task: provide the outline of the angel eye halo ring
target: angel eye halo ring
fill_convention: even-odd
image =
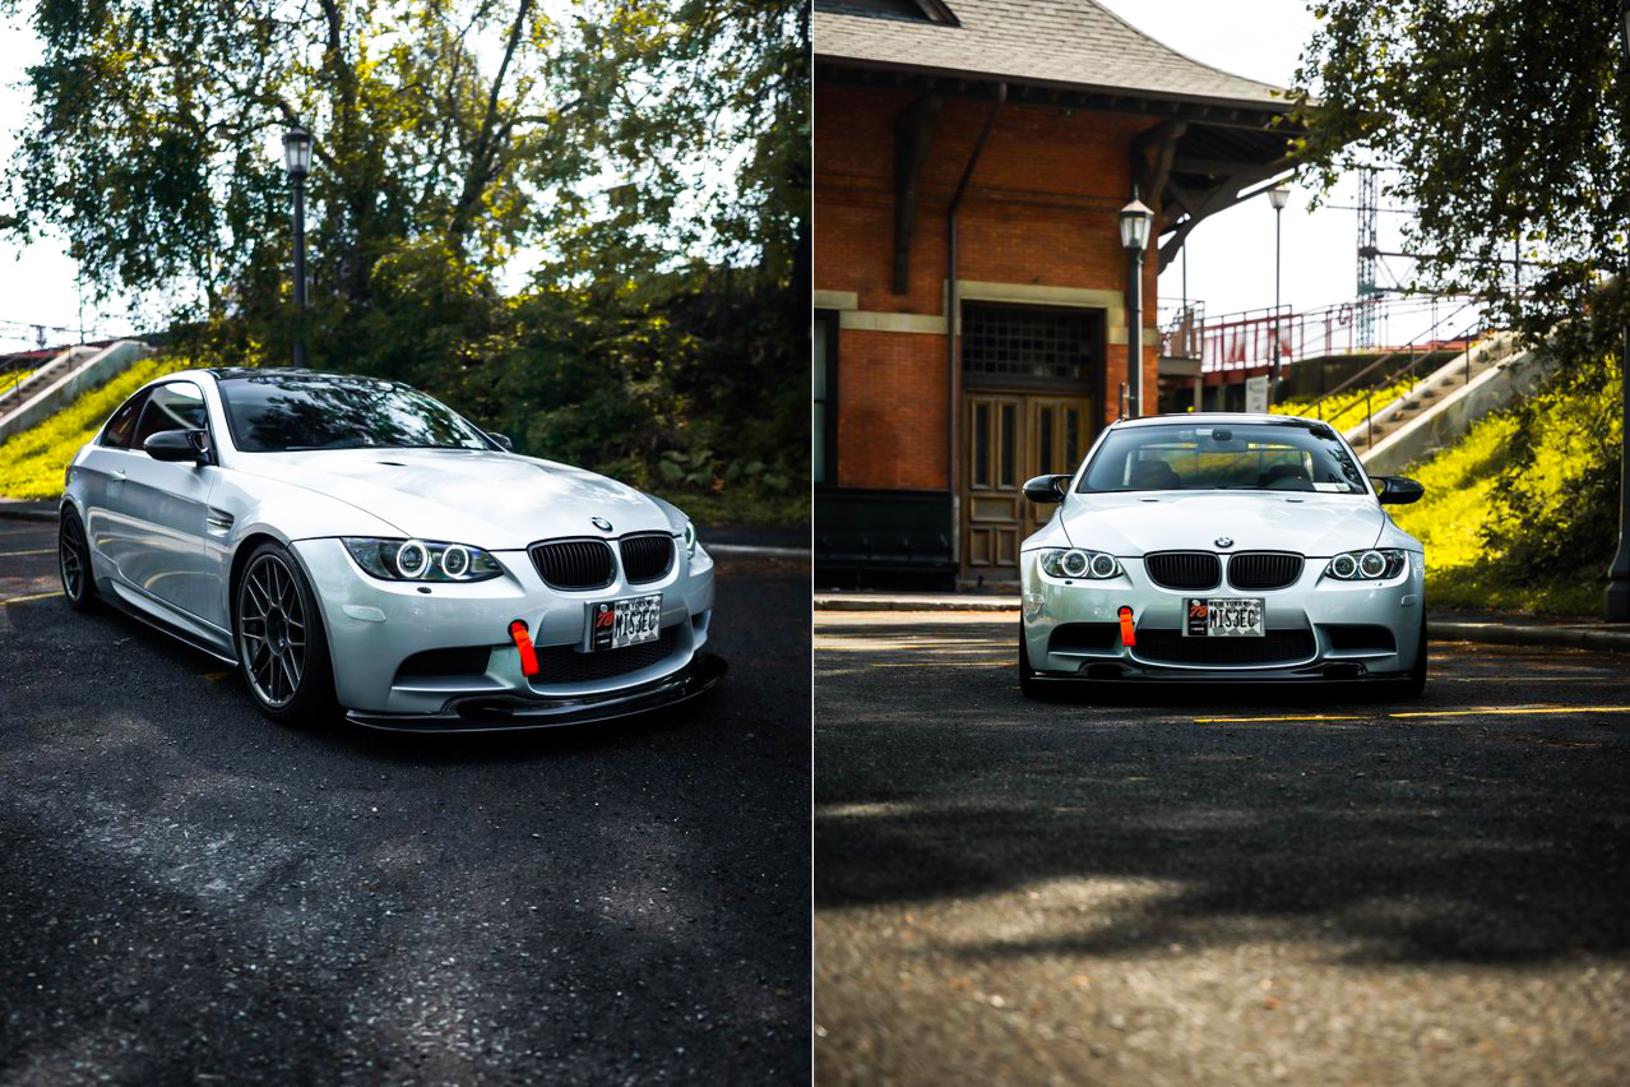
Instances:
[[[1043,576],[1063,580],[1108,580],[1121,576],[1124,572],[1118,560],[1112,555],[1081,548],[1046,548],[1039,553],[1038,566]]]

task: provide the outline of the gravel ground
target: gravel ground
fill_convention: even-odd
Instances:
[[[226,667],[117,616],[74,617],[59,598],[21,599],[50,589],[49,526],[0,527],[0,656],[0,1085],[107,1082],[755,1083],[809,1079],[808,574],[802,567],[722,563],[716,647],[733,669],[716,693],[675,713],[619,724],[512,737],[420,737],[292,730],[262,720]]]
[[[820,613],[816,633],[816,1071],[819,1084],[1081,1083],[1138,1085],[1337,1084],[1630,1084],[1630,679],[1624,656],[1452,644],[1433,647],[1433,684],[1418,703],[1243,690],[1231,695],[1134,693],[1107,705],[1022,699],[1013,668],[1016,616]]]

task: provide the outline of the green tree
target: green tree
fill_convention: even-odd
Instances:
[[[38,0],[28,8],[45,54],[27,74],[34,105],[11,171],[11,206],[0,227],[22,237],[47,226],[65,236],[88,284],[100,293],[174,298],[169,317],[228,357],[282,362],[294,331],[288,302],[289,204],[277,137],[296,121],[316,134],[308,217],[312,308],[304,329],[315,365],[405,379],[516,438],[522,449],[616,472],[637,483],[661,483],[683,462],[682,485],[715,493],[733,487],[782,494],[807,473],[807,360],[809,253],[809,9],[774,0],[579,0],[572,4],[478,0],[303,0],[264,7],[199,0]],[[533,268],[526,284],[514,282],[517,256]]]
[[[1319,23],[1297,74],[1298,114],[1308,131],[1297,147],[1304,161],[1325,185],[1356,164],[1375,163],[1396,171],[1390,195],[1416,210],[1406,235],[1411,251],[1424,255],[1419,274],[1425,284],[1489,295],[1504,302],[1511,293],[1513,247],[1522,246],[1524,302],[1508,308],[1507,317],[1534,333],[1585,305],[1603,272],[1616,273],[1627,266],[1626,230],[1630,225],[1630,159],[1626,151],[1630,98],[1618,2],[1538,3],[1520,0],[1329,0],[1314,6]]]
[[[1393,196],[1416,210],[1405,236],[1424,285],[1482,295],[1495,303],[1497,315],[1561,358],[1556,378],[1514,410],[1515,431],[1498,469],[1482,533],[1492,577],[1505,585],[1566,581],[1603,568],[1614,547],[1621,447],[1618,388],[1630,294],[1619,286],[1630,265],[1630,81],[1619,0],[1540,4],[1527,0],[1329,0],[1314,7],[1319,23],[1297,76],[1298,118],[1307,128],[1296,150],[1327,189],[1342,171],[1366,163],[1388,167]],[[1512,259],[1519,246],[1524,264],[1520,296],[1514,294]]]
[[[799,22],[783,4],[589,0],[571,6],[418,0],[398,5],[337,0],[259,6],[196,0],[111,0],[85,5],[42,0],[28,9],[45,52],[27,74],[35,105],[13,165],[9,229],[24,236],[46,224],[64,234],[87,282],[104,294],[168,292],[197,318],[240,316],[274,325],[287,272],[287,186],[274,151],[277,132],[298,121],[317,134],[309,213],[315,325],[336,332],[366,318],[382,261],[443,259],[489,276],[522,249],[536,249],[550,275],[625,273],[701,255],[741,263],[775,262],[794,247],[807,196],[807,157],[797,153],[807,87],[789,61],[799,41]],[[686,201],[705,165],[737,157],[706,208]]]

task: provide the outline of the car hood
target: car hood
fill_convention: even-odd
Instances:
[[[1218,550],[1217,538],[1230,537],[1229,551],[1276,550],[1319,556],[1374,546],[1387,520],[1373,496],[1308,493],[1215,491],[1199,493],[1147,492],[1103,494],[1072,494],[1063,511],[1063,528],[1073,546],[1105,551],[1124,557],[1165,550]]]
[[[597,516],[612,523],[612,536],[638,531],[675,531],[660,505],[640,491],[594,473],[553,462],[498,451],[372,448],[241,455],[234,467],[244,473],[302,487],[344,501],[396,526],[405,536],[464,543],[492,550],[513,550],[550,537],[603,534],[590,520]]]

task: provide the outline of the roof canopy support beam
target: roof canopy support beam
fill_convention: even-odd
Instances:
[[[1257,195],[1263,190],[1260,183],[1276,177],[1288,168],[1288,163],[1283,160],[1272,164],[1244,167],[1202,192],[1196,192],[1169,180],[1166,188],[1187,214],[1180,220],[1172,222],[1161,230],[1162,234],[1170,232],[1171,236],[1160,245],[1159,266],[1161,271],[1176,257],[1187,236],[1201,220]]]
[[[1164,193],[1173,163],[1177,144],[1187,130],[1188,122],[1180,119],[1171,119],[1157,125],[1136,137],[1132,144],[1132,161],[1133,177],[1158,213],[1162,213],[1166,202]]]
[[[943,101],[937,96],[923,96],[897,114],[895,125],[894,225],[892,290],[896,295],[908,292],[910,248],[916,218],[921,174],[931,144],[934,124]]]

